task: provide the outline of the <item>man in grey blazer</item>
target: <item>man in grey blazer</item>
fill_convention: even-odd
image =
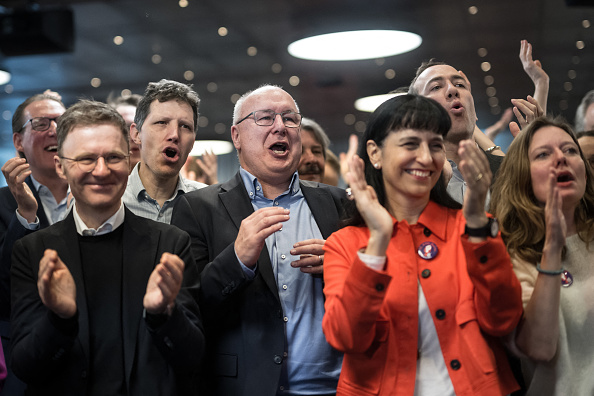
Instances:
[[[190,293],[195,283],[189,235],[173,227],[136,216],[124,207],[122,201],[129,170],[129,143],[124,121],[117,112],[106,104],[81,100],[62,115],[57,126],[58,148],[55,160],[56,172],[68,182],[76,202],[66,219],[17,241],[13,249],[11,274],[12,288],[12,365],[14,373],[25,382],[31,395],[189,395],[195,392],[195,380],[204,350],[204,340],[198,306]]]
[[[326,238],[338,228],[344,191],[334,187],[299,180],[297,170],[302,149],[300,132],[301,116],[293,98],[281,88],[267,85],[243,95],[235,105],[231,134],[241,167],[238,173],[228,182],[208,187],[182,196],[174,208],[172,223],[190,234],[197,268],[201,274],[198,301],[203,314],[207,345],[204,394],[211,395],[273,396],[278,394],[321,395],[335,394],[343,357],[326,343],[321,326],[323,312],[323,246]]]

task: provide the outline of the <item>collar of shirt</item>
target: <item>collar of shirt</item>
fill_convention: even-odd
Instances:
[[[34,187],[41,202],[48,221],[50,225],[65,218],[69,212],[70,206],[68,203],[68,195],[70,192],[70,187],[68,187],[67,195],[59,202],[57,202],[54,196],[48,187],[40,183],[31,175],[31,179]]]
[[[127,190],[130,190],[136,198],[140,201],[143,199],[146,192],[146,190],[143,184],[139,175],[139,169],[141,162],[138,162],[135,166],[129,176],[127,186]],[[185,193],[198,189],[190,185],[190,181],[185,179],[178,174],[178,181],[176,189],[172,197],[169,198],[168,201],[173,200],[177,196],[179,192]],[[206,185],[202,183],[196,182],[192,182],[202,187],[206,187]],[[146,196],[152,199],[147,192]]]
[[[68,185],[67,196],[59,202],[56,202],[54,197],[50,190],[44,185],[39,182],[31,175],[31,179],[36,191],[40,197],[45,196],[49,198],[53,199],[56,205],[61,205],[66,203],[67,201],[68,195],[70,192],[70,188]]]
[[[454,161],[450,160],[447,161],[451,164],[452,172],[452,176],[450,180],[450,182],[454,181],[455,182],[460,182],[465,183],[460,171],[457,166],[457,165]]]
[[[74,202],[73,207],[73,213],[76,229],[78,234],[84,236],[97,236],[109,233],[118,227],[124,222],[125,212],[123,202],[121,205],[114,215],[113,215],[108,219],[100,226],[97,229],[89,228],[80,217],[76,209],[76,202]]]
[[[416,224],[418,224],[427,228],[435,235],[442,240],[446,240],[447,230],[447,219],[444,219],[444,210],[449,210],[446,208],[441,206],[433,201],[430,200],[422,212]],[[393,234],[397,229],[398,221],[393,216]]]
[[[241,167],[240,168],[240,174],[244,185],[248,193],[249,197],[252,201],[257,197],[264,198],[262,187],[256,177]],[[301,191],[300,188],[298,173],[296,170],[293,175],[288,189],[283,193],[279,195],[279,197],[286,194],[293,196],[297,194]]]

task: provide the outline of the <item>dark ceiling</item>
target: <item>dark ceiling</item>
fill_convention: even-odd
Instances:
[[[563,115],[571,121],[582,96],[594,86],[594,27],[585,27],[594,22],[594,0],[581,0],[591,5],[568,7],[563,0],[479,0],[473,1],[411,0],[304,0],[298,1],[276,0],[187,0],[187,6],[182,8],[177,0],[38,1],[0,1],[0,14],[10,14],[15,7],[43,10],[69,6],[74,12],[75,29],[74,52],[43,55],[9,56],[0,54],[0,66],[13,72],[9,86],[0,86],[0,139],[2,163],[13,154],[9,120],[17,105],[25,98],[48,88],[60,93],[67,105],[82,97],[105,100],[110,93],[119,94],[124,88],[140,94],[148,82],[165,78],[192,83],[202,99],[200,113],[206,118],[198,132],[198,139],[228,139],[234,96],[265,83],[280,84],[299,102],[303,114],[316,120],[325,128],[337,147],[343,147],[348,135],[356,131],[356,124],[345,124],[345,115],[352,114],[355,120],[364,122],[369,114],[355,111],[353,103],[358,97],[383,93],[408,84],[421,61],[433,58],[445,61],[464,71],[471,80],[480,126],[484,128],[499,119],[492,113],[509,106],[509,99],[531,95],[533,88],[518,59],[520,39],[528,39],[534,46],[535,57],[541,60],[550,77],[549,112]],[[422,46],[408,53],[383,59],[346,62],[321,62],[296,59],[287,53],[286,47],[292,41],[316,33],[368,28],[391,28],[416,32],[423,37]],[[484,78],[487,74],[493,76],[499,107],[493,108],[489,105]],[[491,63],[490,72],[481,71],[481,62]],[[293,87],[289,81],[292,76],[299,77],[299,84]],[[101,84],[96,88],[91,85],[92,78],[100,78]],[[124,37],[121,45],[114,44],[114,36]],[[227,36],[218,35],[219,27],[227,28]],[[485,57],[478,56],[479,47],[488,50]],[[188,71],[194,74],[188,82],[183,74]],[[387,69],[393,70],[393,78],[386,78]],[[576,42],[582,40],[585,47],[578,50]],[[256,54],[248,54],[249,47],[254,47]],[[477,13],[468,12],[473,5]],[[154,63],[157,54],[161,62]]]

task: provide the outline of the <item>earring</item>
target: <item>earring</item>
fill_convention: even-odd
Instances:
[[[374,166],[376,169],[380,169],[380,164],[379,163],[375,163]]]

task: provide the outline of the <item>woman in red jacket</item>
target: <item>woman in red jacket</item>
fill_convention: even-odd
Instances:
[[[517,388],[498,338],[512,332],[522,314],[521,290],[494,220],[487,217],[483,208],[492,177],[485,157],[472,141],[460,141],[458,166],[467,184],[463,209],[447,195],[441,174],[446,160],[444,137],[451,127],[451,120],[445,109],[433,100],[413,95],[402,95],[385,102],[372,115],[364,135],[359,156],[351,160],[349,179],[351,196],[354,200],[349,226],[335,233],[326,241],[324,273],[326,301],[323,327],[328,343],[345,354],[337,395],[507,395]]]

